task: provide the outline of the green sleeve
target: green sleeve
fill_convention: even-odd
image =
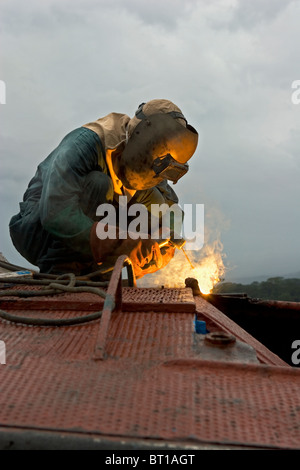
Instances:
[[[99,155],[101,155],[101,143],[97,135],[82,128],[82,132],[72,133],[65,137],[60,144],[45,161],[44,168],[45,172],[43,180],[43,186],[40,201],[40,216],[43,227],[56,238],[62,241],[67,246],[77,252],[89,255],[91,254],[90,244],[89,239],[90,235],[90,231],[94,221],[85,215],[80,206],[80,198],[83,190],[84,180],[86,176],[89,172],[99,168]]]

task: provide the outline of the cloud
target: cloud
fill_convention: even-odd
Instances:
[[[237,5],[232,18],[228,25],[231,29],[238,29],[242,28],[249,29],[253,29],[258,26],[274,21],[289,5],[295,2],[295,0],[288,0],[284,2],[280,0],[250,0],[252,1],[245,0],[241,0]]]
[[[7,228],[10,216],[16,212],[24,191],[37,166],[70,130],[112,111],[133,115],[139,103],[154,98],[169,98],[177,104],[200,135],[199,147],[190,163],[190,172],[175,187],[183,203],[204,203],[208,214],[216,214],[217,224],[212,224],[211,215],[208,221],[221,236],[228,263],[238,267],[236,272],[247,275],[256,271],[280,274],[282,262],[277,250],[284,252],[289,271],[295,270],[300,260],[295,234],[299,232],[299,163],[300,107],[291,103],[291,83],[299,77],[297,44],[300,36],[298,21],[300,1],[239,0],[190,1],[170,0],[157,1],[119,0],[49,0],[39,1],[1,0],[1,78],[6,84],[6,105],[0,105],[1,119],[1,207],[3,240],[0,250],[13,261],[17,255],[11,246]]]

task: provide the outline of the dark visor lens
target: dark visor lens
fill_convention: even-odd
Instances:
[[[168,154],[164,157],[159,157],[154,160],[153,165],[153,169],[157,176],[162,177],[173,182],[175,185],[180,178],[186,174],[189,168],[188,164],[181,164],[174,160],[170,154]]]

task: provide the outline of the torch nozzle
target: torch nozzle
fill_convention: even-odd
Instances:
[[[186,242],[186,240],[173,232],[171,232],[170,237],[167,238],[162,240],[158,243],[160,248],[161,248],[168,245],[172,246],[178,249],[182,249]]]
[[[160,249],[161,248],[168,245],[175,247],[178,249],[182,250],[184,254],[192,269],[194,269],[195,268],[187,254],[184,248],[183,248],[186,243],[186,241],[184,238],[180,237],[173,232],[172,232],[169,238],[161,241],[159,244]]]

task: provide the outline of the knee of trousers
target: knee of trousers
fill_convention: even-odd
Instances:
[[[84,213],[88,216],[93,220],[96,220],[96,212],[97,208],[100,204],[112,202],[114,193],[113,184],[111,178],[107,175],[99,171],[92,171],[86,176],[83,188],[82,198],[81,199],[80,204]]]

